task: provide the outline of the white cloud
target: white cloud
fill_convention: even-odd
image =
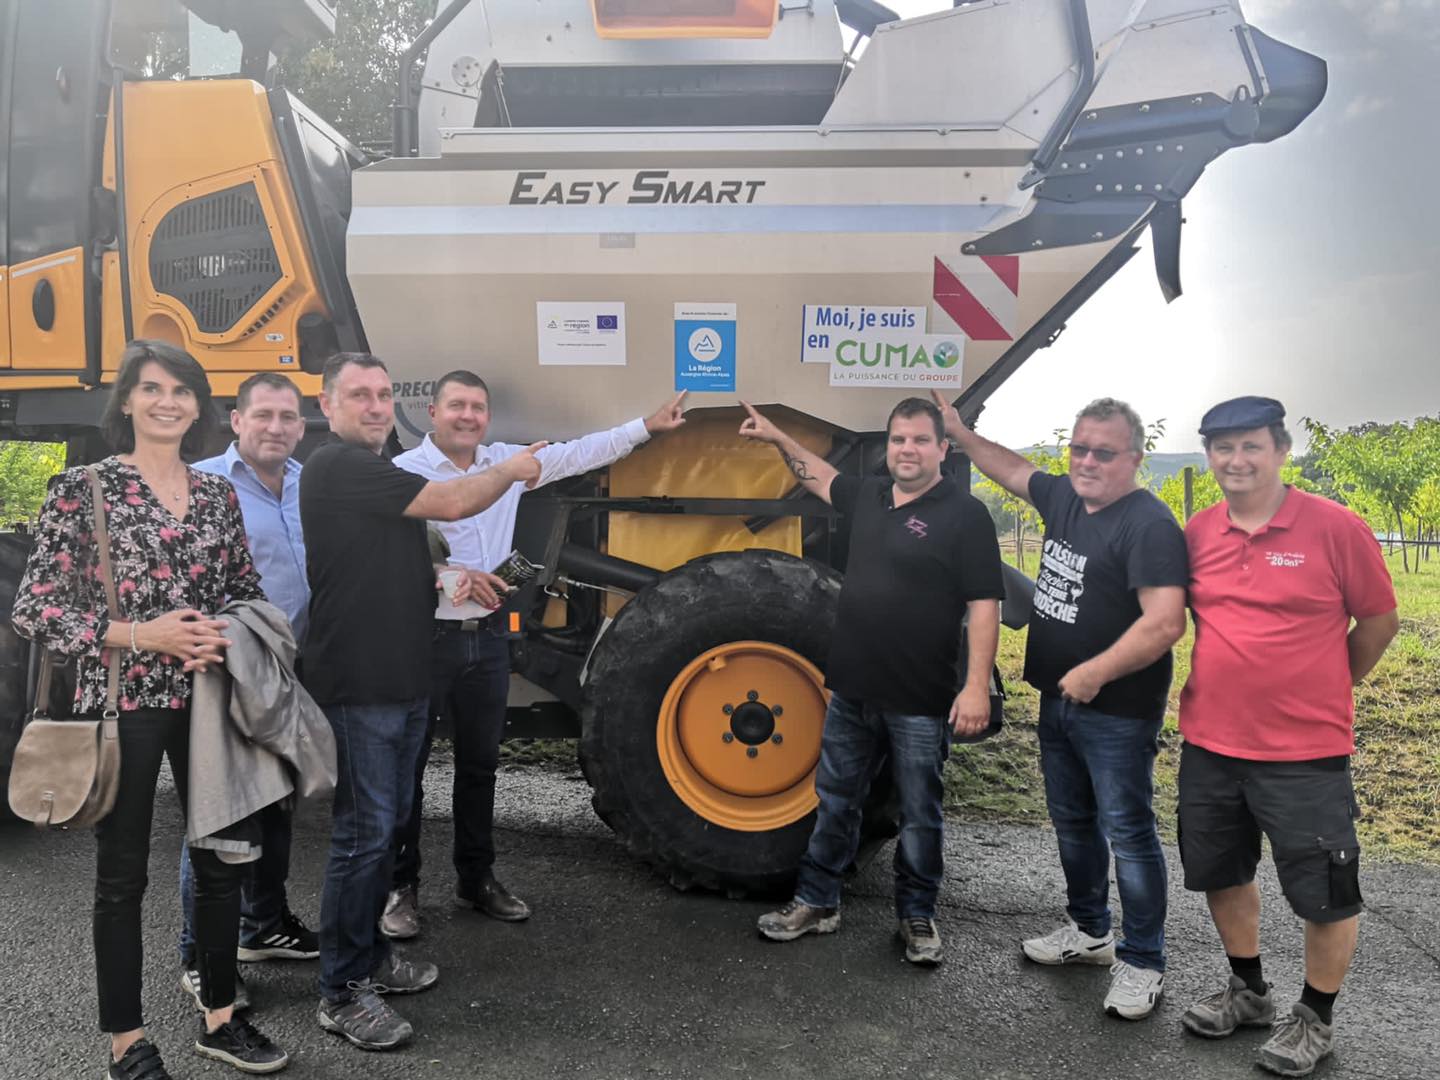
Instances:
[[[1393,104],[1394,99],[1390,97],[1362,93],[1351,100],[1345,107],[1342,115],[1344,120],[1355,120],[1385,110]]]

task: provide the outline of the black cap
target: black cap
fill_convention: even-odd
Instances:
[[[1285,416],[1285,407],[1278,401],[1271,398],[1255,396],[1243,396],[1217,404],[1207,411],[1202,418],[1198,433],[1206,437],[1227,431],[1243,431],[1252,430],[1282,422]]]

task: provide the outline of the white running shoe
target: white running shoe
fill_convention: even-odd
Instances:
[[[1163,972],[1137,967],[1120,960],[1111,967],[1112,982],[1104,1002],[1105,1011],[1110,1015],[1135,1020],[1148,1016],[1154,1009],[1163,991],[1164,977]]]
[[[1113,931],[1102,938],[1093,937],[1080,930],[1071,922],[1044,936],[1025,940],[1021,944],[1025,955],[1034,962],[1049,965],[1058,965],[1078,963],[1109,966],[1115,962],[1114,939]]]

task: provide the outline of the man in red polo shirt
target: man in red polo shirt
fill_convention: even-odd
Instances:
[[[1254,882],[1262,831],[1269,839],[1283,893],[1305,924],[1305,983],[1299,1001],[1258,1053],[1257,1064],[1283,1076],[1306,1076],[1332,1048],[1332,1007],[1355,949],[1361,900],[1349,754],[1354,750],[1352,687],[1373,668],[1398,630],[1395,593],[1377,542],[1364,520],[1338,504],[1284,485],[1280,471],[1291,445],[1279,401],[1248,396],[1221,403],[1205,414],[1200,429],[1210,466],[1226,500],[1195,515],[1185,530],[1191,565],[1190,601],[1196,629],[1190,676],[1181,694],[1179,723],[1184,742],[1179,777],[1180,846],[1187,890],[1204,891],[1233,972],[1225,989],[1191,1007],[1181,1019],[1193,1034],[1219,1039],[1244,1026],[1271,1026],[1276,1011],[1262,974],[1259,943],[1260,894]]]

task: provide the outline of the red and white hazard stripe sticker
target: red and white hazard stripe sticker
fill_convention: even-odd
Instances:
[[[961,256],[934,259],[933,302],[931,306],[931,333],[958,331],[975,341],[1013,341],[1017,327],[1019,279],[1019,255]]]

